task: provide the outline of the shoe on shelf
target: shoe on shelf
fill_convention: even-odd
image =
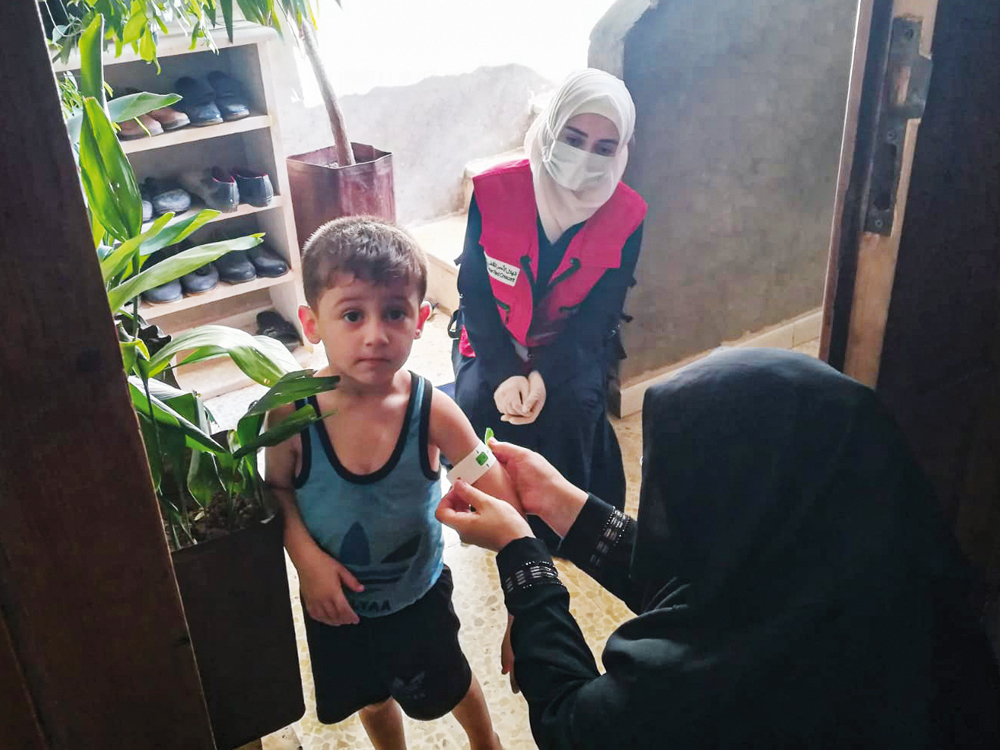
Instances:
[[[157,122],[165,133],[182,128],[190,124],[190,120],[188,116],[174,107],[169,106],[150,111],[147,115]],[[122,90],[122,95],[128,95],[142,93],[140,90],[133,87],[129,87]]]
[[[237,183],[240,200],[257,207],[265,207],[272,202],[274,195],[272,184],[269,175],[265,173],[252,171],[248,169],[236,168],[231,173]]]
[[[286,261],[274,251],[264,244],[261,244],[247,251],[247,255],[255,268],[257,276],[267,278],[274,278],[282,276],[288,272],[289,267]]]
[[[120,129],[118,133],[119,140],[133,140],[151,136],[159,135],[164,132],[161,124],[147,114],[139,115],[138,120],[142,122],[141,126],[136,120],[136,118],[130,119],[119,124]]]
[[[143,183],[150,198],[154,215],[159,215],[169,212],[178,214],[189,209],[191,205],[191,195],[173,178],[158,178],[148,177]]]
[[[212,168],[193,171],[181,174],[179,179],[182,186],[189,191],[200,198],[210,208],[225,212],[232,212],[238,209],[239,194],[236,179],[217,166]]]
[[[150,222],[153,217],[153,207],[151,199],[146,183],[144,182],[140,184],[140,192],[142,211],[142,223]]]
[[[173,106],[188,117],[191,124],[195,126],[205,126],[223,123],[222,115],[215,101],[215,93],[211,86],[205,81],[186,76],[176,80],[174,91],[183,98]]]
[[[208,74],[208,81],[215,92],[215,102],[224,120],[228,122],[245,118],[250,115],[249,99],[243,86],[240,81],[220,71],[214,71]]]
[[[143,292],[141,296],[144,301],[151,304],[160,304],[178,301],[184,296],[180,279],[176,279]],[[173,246],[155,252],[150,255],[143,267],[144,269],[156,264],[180,251],[179,247]]]
[[[237,250],[226,254],[214,261],[220,279],[224,282],[231,284],[243,283],[254,280],[257,275],[253,263],[249,260],[245,251]]]
[[[212,290],[217,286],[220,279],[220,275],[214,264],[210,262],[192,272],[181,277],[180,282],[185,295],[196,295],[205,293]]]
[[[279,341],[291,350],[300,344],[300,338],[297,328],[274,310],[267,310],[257,314],[257,334],[273,338]]]

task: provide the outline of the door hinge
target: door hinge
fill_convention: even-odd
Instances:
[[[876,129],[876,142],[871,169],[864,231],[888,236],[892,231],[903,156],[903,146],[908,121],[922,116],[925,107],[932,66],[931,60],[919,54],[922,25],[922,18],[897,17],[893,19],[880,112]]]

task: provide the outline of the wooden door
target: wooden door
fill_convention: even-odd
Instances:
[[[1000,589],[1000,175],[1000,3],[970,0],[862,0],[860,8],[827,282],[821,356],[842,371],[875,387],[894,411],[934,484],[965,551],[987,584],[987,603],[995,607]]]
[[[118,346],[42,30],[37,2],[19,0],[5,4],[0,31],[0,148],[0,318],[3,334],[0,338],[0,748],[79,750],[110,748],[214,749],[208,716],[137,423],[128,395]]]

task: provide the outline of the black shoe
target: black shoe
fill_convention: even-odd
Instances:
[[[265,173],[254,172],[247,169],[233,169],[231,173],[237,184],[240,201],[259,207],[265,207],[272,202],[274,194],[273,188],[269,176]]]
[[[241,83],[233,77],[219,71],[214,71],[208,74],[208,80],[215,92],[215,102],[224,120],[228,122],[241,119],[249,116],[250,112],[248,104],[249,99]]]
[[[181,299],[183,295],[180,279],[176,279],[141,293],[142,298],[146,303],[159,304],[173,302]],[[174,246],[159,250],[150,255],[143,267],[148,268],[173,255],[180,251],[179,247]]]
[[[239,194],[235,178],[227,174],[219,166],[185,173],[180,176],[180,182],[187,190],[196,195],[210,208],[225,212],[233,212],[238,208]]]
[[[226,254],[214,261],[220,279],[227,283],[234,284],[247,282],[256,278],[255,266],[249,260],[245,251],[237,250]]]
[[[153,217],[153,207],[147,186],[145,182],[140,184],[140,192],[142,211],[142,223],[149,222]]]
[[[205,293],[215,288],[219,282],[220,276],[213,263],[209,263],[180,278],[180,282],[185,295],[195,295]]]
[[[275,311],[269,310],[257,314],[257,335],[267,336],[278,340],[290,350],[299,345],[300,339],[296,328]]]
[[[150,198],[154,216],[170,212],[178,214],[189,209],[191,205],[191,195],[186,191],[174,179],[160,179],[149,177],[143,183]]]
[[[173,107],[188,116],[191,124],[195,126],[203,126],[223,123],[223,117],[215,101],[215,91],[207,82],[186,76],[176,80],[174,91],[183,98]]]
[[[270,278],[280,277],[288,272],[289,268],[285,260],[272,250],[265,245],[261,244],[247,251],[247,255],[255,267],[257,275],[261,277]]]

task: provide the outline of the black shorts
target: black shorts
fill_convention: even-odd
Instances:
[[[358,625],[328,626],[313,620],[303,608],[303,612],[315,686],[318,720],[326,724],[338,723],[365,707],[394,698],[409,717],[419,720],[436,719],[448,713],[464,698],[471,684],[472,672],[458,642],[459,622],[451,603],[453,584],[450,570],[446,565],[433,587],[418,601],[399,611],[382,617],[361,617]]]

